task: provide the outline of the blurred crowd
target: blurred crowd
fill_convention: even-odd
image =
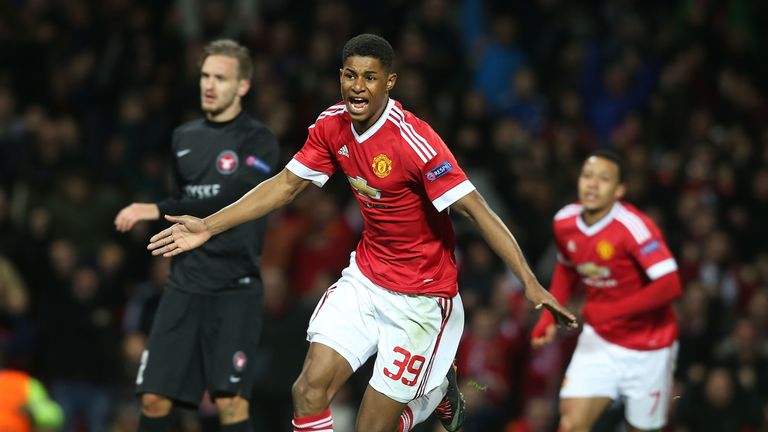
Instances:
[[[768,3],[760,0],[543,0],[519,1],[445,0],[357,2],[346,0],[10,0],[0,3],[0,350],[3,366],[23,369],[42,379],[66,414],[66,431],[134,431],[139,408],[132,396],[134,375],[170,263],[145,251],[148,236],[165,225],[142,223],[128,234],[117,234],[112,223],[118,210],[132,201],[157,201],[168,194],[170,135],[176,125],[199,116],[197,58],[203,43],[226,36],[247,44],[255,56],[254,86],[244,106],[263,120],[280,138],[283,164],[303,145],[307,127],[324,108],[339,101],[338,72],[342,43],[359,32],[384,35],[395,46],[398,84],[392,96],[439,132],[473,181],[515,234],[545,285],[555,262],[550,221],[559,208],[575,199],[576,181],[582,158],[594,148],[613,147],[625,155],[630,200],[660,224],[678,261],[685,291],[676,305],[682,332],[669,431],[768,431],[768,80]],[[558,389],[576,334],[563,332],[555,345],[532,351],[528,334],[537,314],[523,297],[516,281],[472,228],[456,219],[461,291],[467,311],[466,331],[458,355],[459,374],[470,409],[465,432],[549,432],[556,426]],[[339,275],[362,229],[358,210],[344,180],[334,179],[324,189],[310,188],[289,207],[272,215],[264,257],[265,325],[258,366],[261,378],[252,404],[255,430],[290,431],[290,386],[302,366],[307,321],[319,295]],[[365,379],[353,379],[332,405],[338,431],[350,430]],[[179,431],[209,430],[215,423],[215,407],[206,400],[199,412],[179,417]],[[621,415],[619,406],[601,422],[600,430],[615,431]]]

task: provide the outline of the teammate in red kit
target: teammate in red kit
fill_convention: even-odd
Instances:
[[[579,203],[567,205],[555,215],[554,230],[558,259],[549,291],[561,302],[566,302],[577,285],[585,287],[586,297],[583,312],[585,323],[566,373],[560,393],[560,432],[589,431],[599,416],[614,400],[621,398],[625,404],[625,418],[631,431],[659,430],[666,424],[672,385],[672,374],[677,352],[678,327],[671,302],[681,295],[682,291],[675,260],[671,254],[658,227],[644,214],[621,199],[625,193],[621,158],[609,149],[594,152],[584,163],[578,182]],[[552,316],[545,311],[531,334],[534,347],[552,342],[556,332]]]
[[[485,203],[439,136],[425,123],[388,97],[398,78],[391,70],[394,54],[387,40],[367,33],[350,39],[343,49],[343,64],[339,75],[343,101],[324,110],[309,128],[307,141],[282,172],[251,190],[235,203],[203,219],[187,216],[166,218],[176,224],[151,238],[149,248],[156,255],[173,256],[201,245],[212,236],[241,223],[261,217],[286,204],[311,183],[321,187],[337,170],[344,173],[360,206],[366,229],[342,276],[321,298],[308,326],[309,347],[302,372],[293,386],[294,431],[331,431],[333,422],[329,405],[338,390],[357,368],[375,353],[374,371],[358,412],[357,429],[368,432],[408,431],[435,411],[449,431],[460,429],[464,416],[463,398],[458,390],[452,364],[463,328],[463,309],[457,286],[457,272],[454,254],[455,238],[448,212],[449,207],[473,221],[489,243],[524,283],[527,297],[539,307],[547,307],[562,323],[575,327],[575,319],[536,280],[511,233]]]

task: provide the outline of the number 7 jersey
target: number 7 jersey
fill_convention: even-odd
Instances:
[[[364,222],[362,237],[356,249],[355,260],[362,273],[376,284],[395,292],[452,297],[457,293],[457,273],[454,253],[455,237],[447,208],[452,204],[475,189],[443,141],[429,125],[402,108],[399,102],[390,99],[380,118],[362,134],[357,133],[343,103],[336,104],[325,110],[309,128],[308,138],[302,148],[286,166],[289,171],[322,187],[332,174],[340,170],[345,175],[359,204]]]
[[[579,282],[585,287],[586,301],[609,305],[640,291],[650,282],[677,271],[677,264],[656,224],[644,214],[628,203],[616,202],[608,215],[589,227],[583,221],[581,215],[583,208],[580,204],[572,204],[563,208],[555,215],[554,230],[559,262],[578,275]],[[645,350],[658,349],[672,344],[677,337],[678,329],[674,312],[671,303],[654,310],[628,317],[591,324],[599,335],[610,342],[630,349]]]

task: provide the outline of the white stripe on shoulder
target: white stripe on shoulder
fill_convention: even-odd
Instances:
[[[405,121],[405,113],[394,104],[390,113],[394,115],[395,119],[399,121],[399,126],[405,130],[407,134],[409,134],[417,145],[422,149],[429,159],[437,155],[437,154],[433,147],[429,144],[425,138],[417,133],[411,124]]]
[[[315,127],[316,122],[324,118],[338,115],[342,114],[346,111],[346,107],[343,103],[339,105],[335,105],[330,107],[321,113],[317,118],[315,122],[309,126],[310,129]]]
[[[401,137],[405,140],[417,155],[418,155],[422,162],[426,164],[431,158],[427,158],[422,148],[416,145],[412,138],[409,136],[400,124],[400,123],[391,113],[387,120],[393,123],[397,126],[400,132]]]
[[[555,220],[560,220],[580,214],[582,212],[583,206],[577,203],[573,203],[565,206],[556,213],[554,217]]]
[[[330,107],[329,107],[322,112],[321,112],[320,116],[326,115],[331,113],[335,113],[339,111],[346,111],[346,105],[342,103],[340,104],[334,105]]]
[[[651,233],[643,220],[637,215],[631,212],[622,206],[619,206],[616,216],[616,220],[626,227],[632,235],[637,243],[637,244],[641,244],[651,238]]]

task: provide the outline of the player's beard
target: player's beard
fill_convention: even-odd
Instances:
[[[211,117],[215,117],[221,114],[233,106],[235,102],[235,96],[233,96],[227,99],[226,103],[220,104],[214,104],[214,106],[207,106],[204,104],[202,104],[202,110]]]

